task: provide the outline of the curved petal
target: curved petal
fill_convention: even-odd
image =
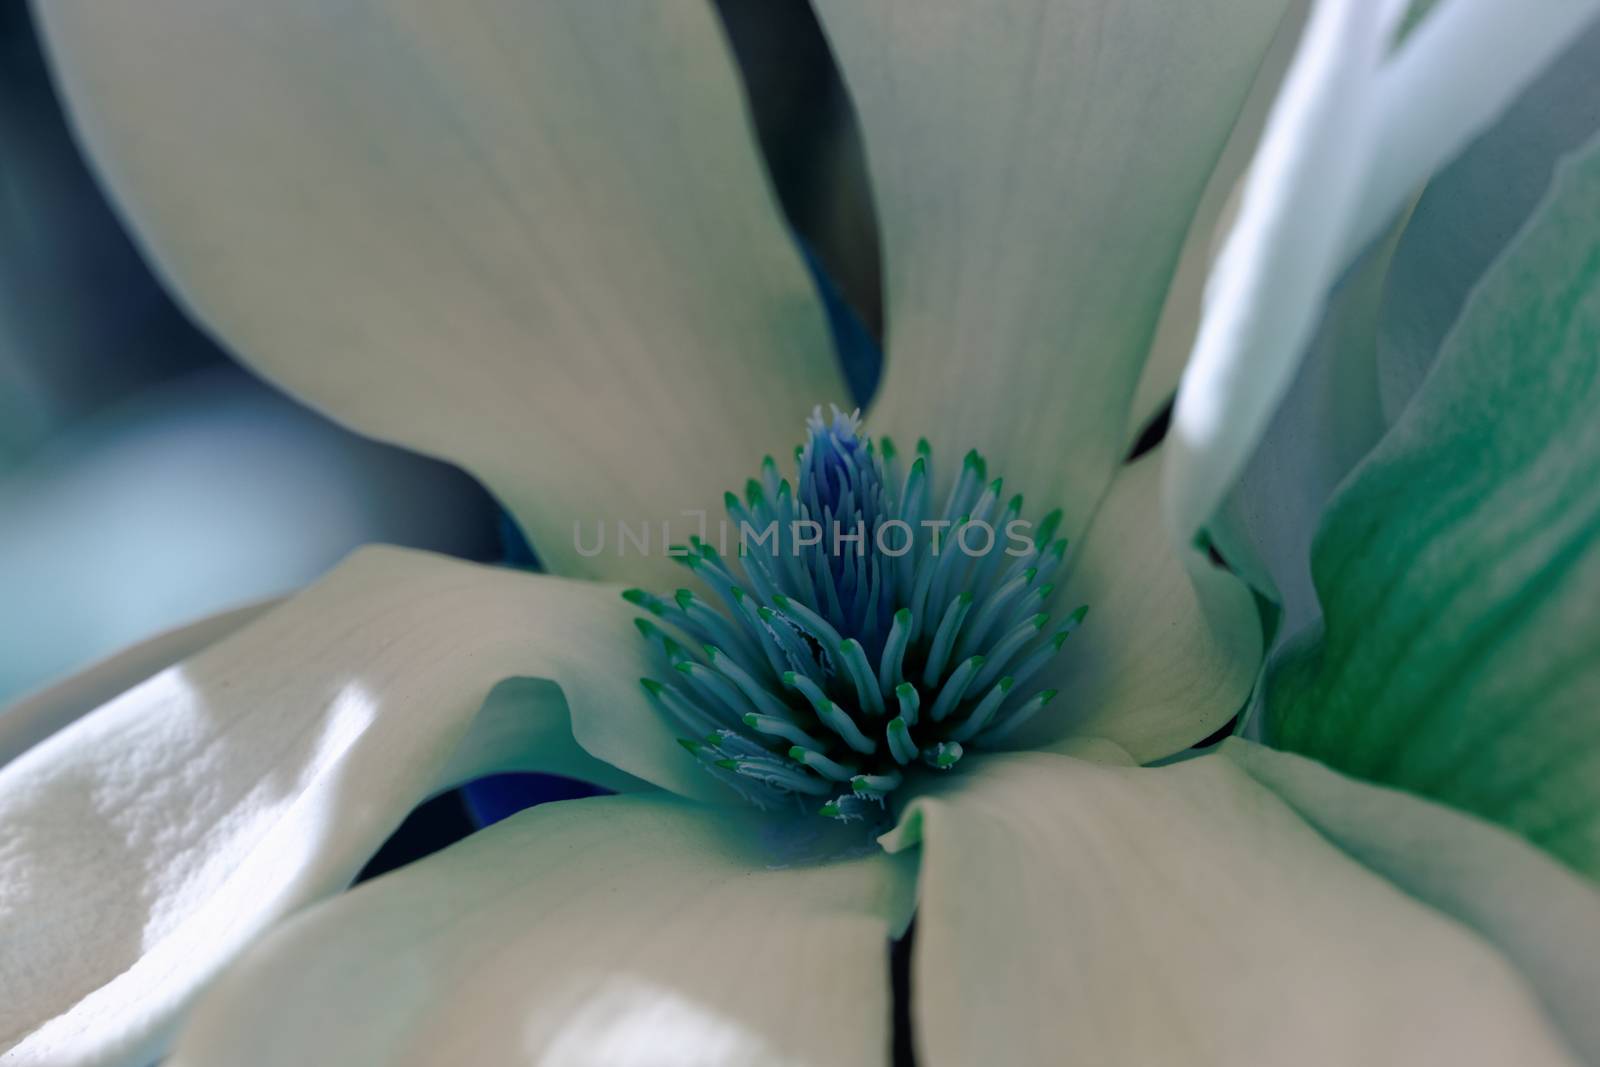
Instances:
[[[1324,0],[1316,4],[1243,187],[1240,211],[1207,283],[1204,316],[1176,398],[1168,444],[1164,492],[1168,529],[1179,546],[1187,549],[1219,509],[1288,387],[1338,266],[1344,223],[1352,211],[1372,146],[1370,115],[1374,77],[1398,5]]]
[[[1160,450],[1122,469],[1087,532],[1056,602],[1067,610],[1087,603],[1088,615],[1062,648],[1039,686],[1058,689],[1061,695],[1019,733],[1018,747],[1035,747],[1067,737],[1100,737],[1120,746],[1141,763],[1171,755],[1214,733],[1240,710],[1249,694],[1261,662],[1263,632],[1251,592],[1235,576],[1204,563],[1191,572],[1172,551],[1159,522]]]
[[[1069,533],[1079,534],[1125,451],[1125,430],[1140,372],[1191,219],[1280,19],[1287,0],[1237,0],[1200,6],[1145,0],[1015,0],[979,5],[953,0],[823,0],[817,7],[861,116],[884,238],[888,362],[872,425],[893,436],[927,436],[943,455],[976,447],[1037,501],[1066,507]]]
[[[162,629],[221,609],[291,590],[317,577],[362,542],[385,541],[481,558],[495,552],[494,503],[461,471],[360,438],[325,421],[236,369],[213,369],[147,390],[73,427],[0,482],[0,654],[0,702]]]
[[[1418,186],[1496,118],[1600,9],[1598,0],[1556,0],[1522,20],[1519,9],[1487,0],[1466,0],[1437,6],[1392,52],[1388,48],[1398,18],[1410,4],[1322,0],[1317,5],[1246,182],[1241,210],[1207,287],[1205,314],[1175,404],[1166,490],[1168,527],[1179,545],[1189,545],[1211,521],[1289,388],[1335,277],[1389,224]]]
[[[1206,756],[1159,769],[1100,766],[1051,754],[1000,756],[946,779],[939,794],[915,800],[885,845],[899,850],[921,841],[922,857],[912,981],[918,1061],[932,1066],[983,1062],[1118,1064],[1362,1063],[1573,1064],[1577,1062],[1523,978],[1489,942],[1353,861],[1228,759]]]
[[[195,991],[256,936],[287,913],[344,887],[410,809],[430,792],[460,779],[514,766],[625,786],[632,781],[572,746],[567,716],[582,743],[660,783],[721,798],[723,790],[675,749],[637,684],[644,657],[626,606],[609,587],[476,566],[387,547],[361,551],[324,580],[191,659],[151,678],[0,768],[0,924],[7,942],[0,959],[0,1045],[16,1063],[151,1062]],[[547,681],[499,688],[487,711],[478,714],[495,685],[511,675]]]
[[[1385,876],[1401,890],[1459,920],[1489,940],[1519,969],[1574,1048],[1589,1063],[1600,1061],[1600,1017],[1594,1012],[1594,991],[1600,988],[1600,890],[1513,834],[1442,805],[1398,791],[1357,782],[1307,759],[1229,738],[1220,751],[1275,794],[1318,831],[1367,868]]]
[[[97,662],[91,666],[0,709],[0,767],[79,718],[168,667],[195,654],[251,622],[282,600],[268,599],[206,617],[160,633]]]
[[[0,213],[0,472],[19,462],[60,427],[139,386],[221,358],[180,316],[143,263],[108,207],[70,137],[23,4],[13,4],[0,14]]]
[[[1383,442],[1345,484],[1325,515],[1314,549],[1313,572],[1326,626],[1285,656],[1268,675],[1266,726],[1276,744],[1314,757],[1355,776],[1396,785],[1504,823],[1589,874],[1600,875],[1600,618],[1594,592],[1600,585],[1600,373],[1600,141],[1562,167],[1548,200],[1475,291],[1422,388]]]
[[[792,844],[814,853],[818,826],[784,826],[750,813],[718,812],[657,796],[565,801],[511,817],[449,849],[308,912],[250,953],[201,1003],[173,1058],[173,1064],[287,1065],[314,1062],[420,1064],[878,1064],[889,1050],[888,939],[906,920],[913,901],[911,867],[857,841],[854,858],[819,861],[787,854]]]
[[[1374,147],[1355,215],[1345,229],[1345,262],[1387,226],[1415,189],[1492,124],[1529,84],[1600,16],[1600,0],[1552,0],[1532,5],[1508,5],[1495,0],[1455,0],[1435,6],[1388,56],[1376,80],[1372,114]]]
[[[764,452],[791,446],[813,404],[845,398],[814,291],[771,198],[743,114],[739,83],[709,3],[525,4],[508,0],[339,6],[304,0],[262,6],[245,0],[172,0],[108,9],[92,0],[36,5],[78,128],[147,249],[187,304],[242,357],[288,389],[360,431],[458,461],[487,483],[525,526],[546,565],[560,572],[645,579],[667,567],[660,556],[578,555],[573,523],[679,520],[681,510],[712,507]]]
[[[1303,631],[1320,613],[1310,571],[1311,545],[1320,517],[1338,485],[1387,430],[1380,400],[1376,323],[1400,229],[1391,238],[1372,248],[1334,290],[1297,373],[1210,528],[1211,540],[1230,565],[1282,609],[1273,642]]]
[[[1502,119],[1429,183],[1407,223],[1385,286],[1378,333],[1379,379],[1385,416],[1393,424],[1433,363],[1446,334],[1457,319],[1471,291],[1547,194],[1557,161],[1589,140],[1600,128],[1600,27],[1598,23],[1579,38],[1507,111]]]
[[[1136,388],[1126,428],[1124,447],[1132,450],[1145,428],[1171,403],[1200,322],[1206,278],[1220,246],[1237,214],[1241,191],[1240,184],[1261,135],[1269,111],[1299,41],[1311,0],[1292,0],[1283,16],[1196,208],[1161,308],[1160,317]]]

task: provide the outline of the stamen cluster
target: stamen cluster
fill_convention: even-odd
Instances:
[[[862,437],[858,416],[818,410],[809,418],[794,490],[769,456],[741,498],[727,493],[727,510],[739,533],[735,559],[697,537],[675,554],[722,603],[714,607],[686,588],[669,599],[631,588],[624,597],[651,614],[636,624],[663,657],[665,680],[641,679],[649,695],[685,732],[679,743],[748,801],[764,809],[798,802],[840,820],[877,817],[908,771],[920,765],[943,771],[956,766],[968,749],[1001,743],[1056,696],[1056,690],[1029,691],[1027,684],[1058,651],[1088,610],[1080,606],[1051,630],[1047,606],[1067,545],[1055,536],[1062,514],[1054,510],[1035,526],[1022,520],[1021,494],[1001,505],[1001,479],[988,482],[984,459],[970,451],[940,510],[932,507],[932,456],[925,440],[905,467],[891,440]]]

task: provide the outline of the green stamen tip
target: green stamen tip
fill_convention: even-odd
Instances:
[[[985,520],[1002,525],[1024,515],[1024,500],[975,448],[966,452],[951,484],[935,485],[931,443],[917,438],[914,453],[861,433],[859,413],[816,411],[809,421],[796,477],[784,478],[773,456],[763,456],[760,472],[722,495],[731,520],[763,524],[799,516],[837,515],[840,529],[870,528],[898,518],[916,531],[899,554],[875,551],[870,540],[859,542],[845,565],[796,533],[721,552],[700,535],[670,547],[675,558],[706,585],[660,593],[630,586],[619,593],[638,615],[634,625],[651,646],[653,678],[639,679],[648,699],[678,725],[667,735],[756,807],[781,807],[799,801],[822,816],[877,825],[893,817],[890,801],[910,771],[948,773],[963,756],[963,745],[987,746],[1012,732],[1057,695],[1056,690],[1017,692],[1085,616],[1085,609],[1050,613],[1069,546],[1058,530],[1064,512],[1058,508],[1033,527],[1029,556],[1012,566],[992,539],[973,565],[937,550]],[[930,535],[917,525],[928,516],[954,519]],[[687,680],[674,683],[661,665],[663,660]],[[1011,697],[1030,698],[1010,709]]]
[[[1089,610],[1089,605],[1085,604],[1074,610],[1069,617],[1069,621],[1076,623],[1081,622],[1086,616]]]

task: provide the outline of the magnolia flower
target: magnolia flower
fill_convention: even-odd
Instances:
[[[344,431],[233,366],[175,309],[118,225],[75,149],[21,4],[0,12],[0,316],[0,558],[0,705],[163,628],[303,585],[362,542],[381,539],[484,559],[494,550],[494,512],[481,490],[458,472]]]
[[[31,705],[82,718],[0,770],[3,1036],[13,1063],[147,1063],[176,1042],[172,1062],[876,1062],[892,1034],[885,941],[915,925],[909,1016],[924,1062],[1571,1062],[1600,1055],[1590,1003],[1598,966],[1592,787],[1580,772],[1595,738],[1570,724],[1594,681],[1580,637],[1545,643],[1584,614],[1594,435],[1579,422],[1595,390],[1593,229],[1600,163],[1583,158],[1475,290],[1406,414],[1332,502],[1312,563],[1326,620],[1270,668],[1263,703],[1272,734],[1397,791],[1240,739],[1185,759],[1253,690],[1264,640],[1252,592],[1194,546],[1238,543],[1247,572],[1273,573],[1218,516],[1293,377],[1332,280],[1435,168],[1487,125],[1574,32],[1590,4],[1524,11],[1447,1],[1392,48],[1401,4],[1318,4],[1278,95],[1216,269],[1166,445],[1121,462],[1174,388],[1188,348],[1181,307],[1277,74],[1269,55],[1283,5],[1068,4],[820,3],[820,14],[861,113],[886,240],[889,353],[867,428],[948,458],[974,447],[1073,546],[1053,591],[988,554],[939,574],[931,547],[846,574],[815,553],[802,574],[761,573],[761,560],[688,559],[729,610],[663,599],[673,559],[579,552],[572,523],[666,521],[710,508],[841,386],[811,289],[763,188],[716,23],[699,5],[511,5],[335,8],[163,2],[133,8],[59,2],[40,10],[76,118],[147,248],[198,315],[257,367],[360,430],[458,459],[497,490],[559,578],[372,548],[264,615],[205,624],[82,674]],[[903,518],[923,498],[953,523],[998,509],[972,464],[925,493],[849,423],[817,422],[787,495],[776,465],[738,507]],[[618,795],[541,806],[333,900],[409,808],[432,791],[507,767],[554,771],[614,788]],[[1034,628],[1007,650],[1006,597],[1089,616],[1031,680],[1061,693],[1048,705],[987,675],[1056,651]],[[1532,812],[1484,754],[1563,784]],[[1498,62],[1461,74],[1462,55],[1490,40]],[[673,641],[639,607],[716,650]],[[1550,371],[1518,376],[1507,346]],[[1469,730],[1441,736],[1458,703]]]

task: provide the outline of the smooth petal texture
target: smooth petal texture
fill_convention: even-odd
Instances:
[[[555,772],[620,788],[639,785],[577,749],[571,737],[661,783],[721,798],[723,789],[680,754],[637,685],[644,655],[628,621],[632,614],[609,587],[472,565],[386,547],[362,551],[321,582],[223,641],[150,679],[23,754],[0,771],[0,926],[5,944],[0,956],[0,1063],[15,1064],[148,1063],[160,1053],[193,993],[262,931],[289,913],[345,886],[410,809],[430,792],[478,774],[511,768]],[[494,688],[508,677],[544,680],[524,682]]]
[[[1136,386],[1191,219],[1286,6],[1286,0],[1238,0],[1201,7],[1148,0],[1015,0],[979,5],[953,0],[823,0],[817,8],[861,117],[884,241],[888,350],[885,377],[871,417],[873,430],[910,441],[927,435],[939,455],[958,456],[973,446],[1038,506],[1065,506],[1069,534],[1080,533],[1126,450],[1125,434]]]
[[[1340,264],[1344,224],[1353,211],[1372,147],[1370,123],[1374,76],[1398,5],[1323,0],[1316,4],[1243,187],[1240,211],[1207,284],[1204,316],[1176,398],[1168,442],[1164,488],[1166,521],[1177,546],[1188,550],[1213,517],[1247,461],[1290,383]]]
[[[1434,5],[1387,59],[1377,77],[1372,112],[1374,146],[1355,216],[1345,232],[1345,261],[1384,230],[1419,186],[1493,124],[1507,108],[1600,14],[1600,0],[1547,0],[1527,5],[1506,4],[1498,0],[1452,0]]]
[[[1017,735],[1016,748],[1052,745],[1067,737],[1099,737],[1121,746],[1139,762],[1150,762],[1186,748],[1221,728],[1245,704],[1261,662],[1262,638],[1259,616],[1250,592],[1237,577],[1204,563],[1191,574],[1171,550],[1159,521],[1159,451],[1123,468],[1085,536],[1054,604],[1063,612],[1087,603],[1090,612],[1034,687],[1059,689],[1060,695]]]
[[[1394,423],[1431,366],[1449,329],[1454,324],[1471,291],[1546,196],[1558,159],[1578,148],[1600,129],[1600,24],[1586,31],[1506,112],[1499,122],[1430,182],[1409,219],[1386,281],[1378,334],[1379,382],[1386,419]]]
[[[1600,154],[1600,143],[1560,169],[1551,197],[1476,290],[1430,375],[1400,420],[1331,504],[1316,542],[1312,572],[1325,614],[1325,633],[1297,647],[1268,675],[1267,732],[1279,746],[1305,753],[1358,777],[1393,784],[1502,822],[1591,875],[1600,875],[1600,619],[1594,598],[1600,577],[1600,422]]]
[[[1233,568],[1282,610],[1273,635],[1275,643],[1315,622],[1320,613],[1310,569],[1311,544],[1323,510],[1341,481],[1371,449],[1387,429],[1380,399],[1377,337],[1379,312],[1399,230],[1390,239],[1372,248],[1334,290],[1295,377],[1271,419],[1262,438],[1209,528],[1214,545]]]
[[[890,1016],[886,942],[910,917],[914,867],[857,839],[852,858],[816,860],[832,828],[818,821],[786,826],[749,812],[720,812],[664,798],[638,795],[562,802],[517,815],[445,851],[308,912],[253,952],[204,999],[172,1062],[176,1065],[345,1063],[424,1064],[730,1064],[879,1064],[888,1056]]]
[[[494,502],[459,470],[360,438],[313,414],[236,368],[216,368],[149,389],[75,425],[0,482],[0,703],[157,632],[226,608],[290,591],[312,580],[362,543],[384,541],[484,559],[496,552]]]
[[[915,800],[885,844],[895,850],[921,842],[922,858],[912,980],[918,1061],[929,1066],[989,1062],[1105,1065],[1282,1063],[1344,1065],[1357,1063],[1576,1064],[1525,981],[1489,942],[1353,861],[1228,759],[1206,756],[1163,768],[1109,768],[1050,754],[998,756],[949,777],[939,794]]]
[[[766,451],[788,450],[813,404],[846,399],[813,287],[780,219],[747,127],[738,79],[709,3],[573,5],[484,0],[444,7],[422,0],[388,5],[167,0],[131,7],[53,0],[36,6],[78,128],[147,249],[194,313],[254,367],[353,428],[459,462],[488,484],[524,525],[546,565],[559,572],[661,583],[669,565],[660,555],[577,554],[574,523],[684,521],[682,510],[712,508]]]
[[[1272,105],[1300,38],[1311,0],[1294,0],[1287,8],[1194,213],[1162,307],[1157,327],[1136,389],[1125,434],[1125,448],[1133,449],[1145,427],[1171,403],[1189,355],[1201,317],[1205,282],[1216,255],[1238,211],[1242,177],[1250,163]]]
[[[246,625],[280,601],[270,599],[219,613],[160,633],[108,657],[83,670],[0,709],[0,767],[70,723],[168,667],[195,654]]]
[[[1495,120],[1600,10],[1598,0],[1553,0],[1522,20],[1518,8],[1487,0],[1463,0],[1437,5],[1391,54],[1388,50],[1396,22],[1410,4],[1321,0],[1315,10],[1246,182],[1241,211],[1207,287],[1205,315],[1175,403],[1166,489],[1168,525],[1177,543],[1187,547],[1211,521],[1253,452],[1293,380],[1333,282],[1398,213],[1420,184]]]
[[[1588,1062],[1600,1062],[1600,1017],[1594,1012],[1594,991],[1600,988],[1600,890],[1512,833],[1442,805],[1395,790],[1363,784],[1301,757],[1230,738],[1220,750],[1357,862],[1389,879],[1398,888],[1471,927],[1512,961],[1573,1047]]]

